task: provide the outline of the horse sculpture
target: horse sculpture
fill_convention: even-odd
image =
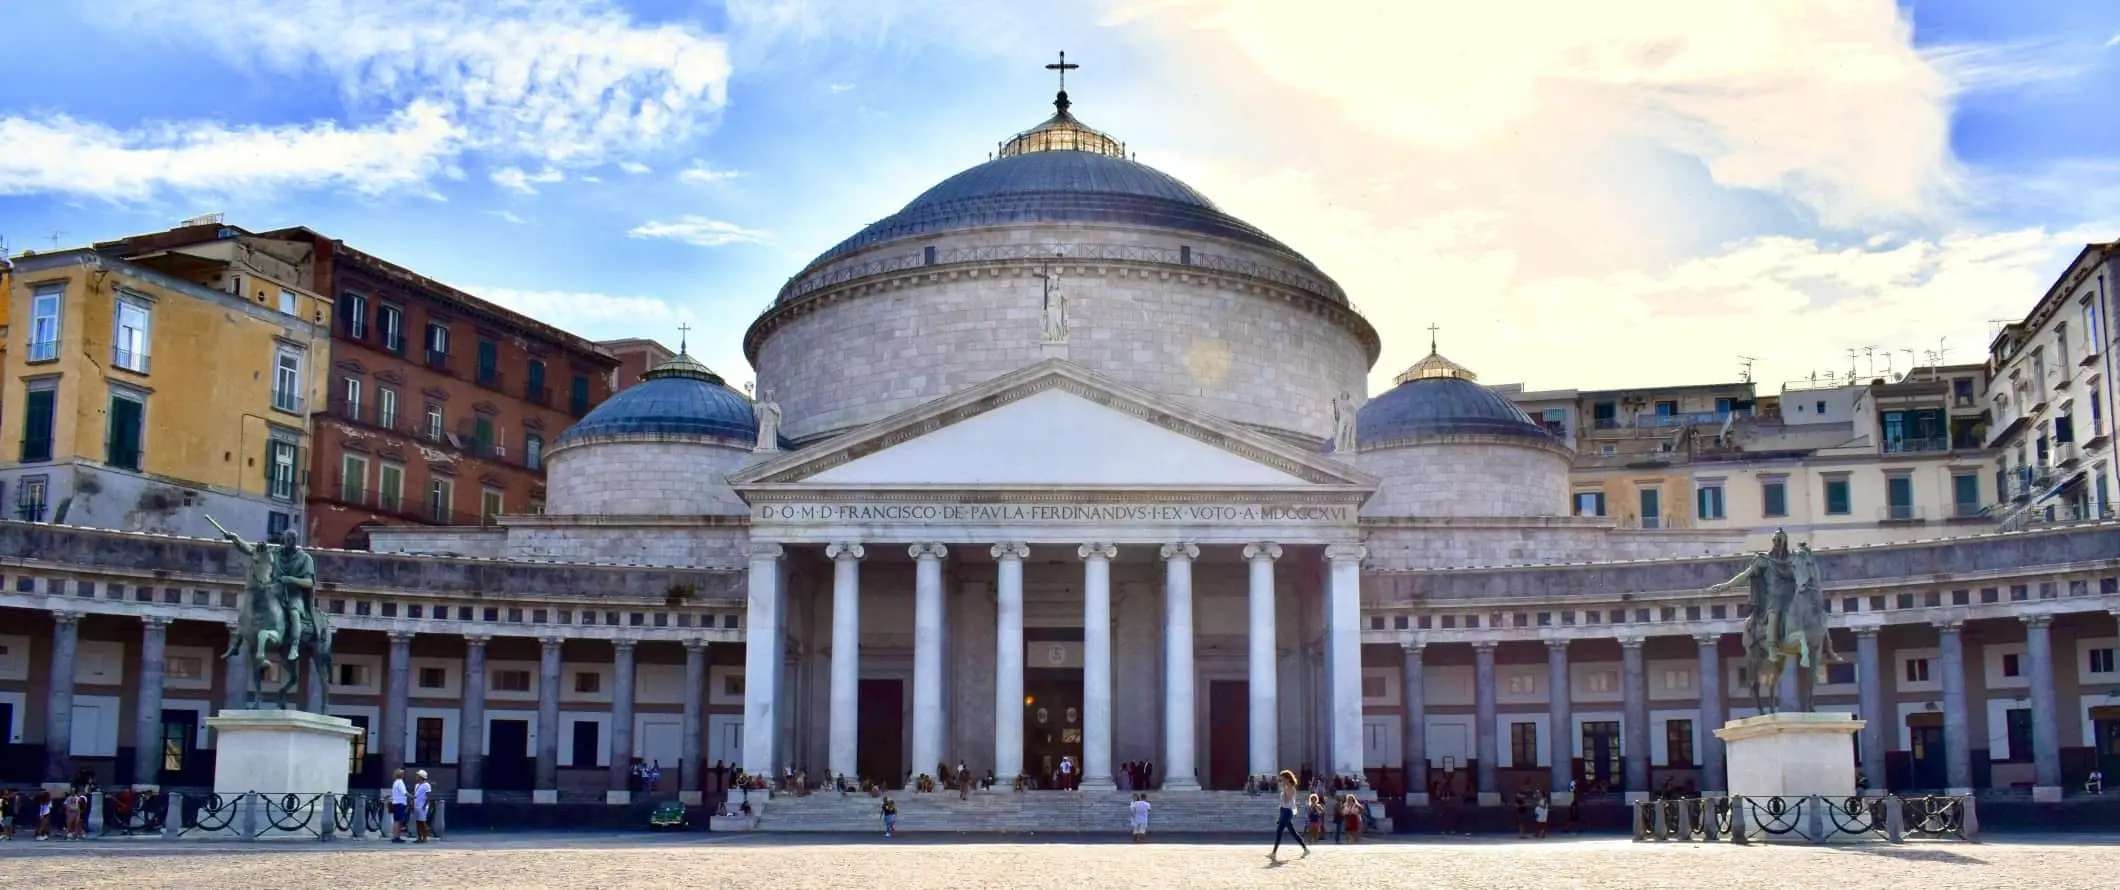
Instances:
[[[286,709],[288,695],[298,687],[300,655],[307,653],[316,683],[327,683],[331,669],[331,629],[322,616],[304,605],[300,583],[314,580],[310,561],[289,538],[276,547],[266,542],[249,543],[208,517],[231,543],[250,557],[238,627],[223,658],[231,659],[240,654],[248,655],[250,667],[246,708],[259,708],[264,693],[261,687],[270,668],[277,665],[284,680],[273,693],[275,708]]]
[[[1815,560],[1806,544],[1791,553],[1785,534],[1777,530],[1771,551],[1756,555],[1747,569],[1732,579],[1709,588],[1710,593],[1722,593],[1748,581],[1752,594],[1752,608],[1741,635],[1748,664],[1755,707],[1762,713],[1779,712],[1777,688],[1789,660],[1814,671],[1811,684],[1799,684],[1798,711],[1811,711],[1811,686],[1828,682],[1827,664],[1844,660],[1834,649],[1825,621],[1825,610]]]

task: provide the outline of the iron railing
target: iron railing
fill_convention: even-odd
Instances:
[[[1813,843],[1864,841],[1902,842],[1909,838],[1978,841],[1979,833],[1974,797],[1966,796],[1854,796],[1839,798],[1812,796],[1710,796],[1696,799],[1640,801],[1633,805],[1633,837],[1638,842],[1727,840],[1739,844],[1779,841]]]

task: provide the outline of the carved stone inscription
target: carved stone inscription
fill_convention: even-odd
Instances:
[[[763,523],[962,523],[1107,524],[1116,523],[1190,525],[1212,523],[1314,525],[1342,525],[1355,523],[1358,509],[1349,505],[1195,504],[979,504],[911,503],[860,504],[838,503],[765,503],[752,506],[752,521]]]

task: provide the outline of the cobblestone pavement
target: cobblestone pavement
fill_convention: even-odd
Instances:
[[[640,887],[913,890],[924,888],[1229,888],[1302,886],[1332,888],[1695,888],[1810,887],[2041,888],[2045,890],[2110,887],[2120,868],[2120,837],[2056,836],[2004,840],[1978,845],[1932,843],[1824,848],[1787,846],[1645,845],[1616,840],[1374,842],[1358,846],[1323,845],[1305,858],[1284,847],[1285,860],[1274,865],[1260,842],[1162,840],[1139,846],[1112,839],[1016,839],[975,837],[829,838],[576,835],[461,837],[428,846],[342,842],[337,844],[126,841],[0,844],[0,886],[58,888],[339,890],[407,886],[422,890]]]

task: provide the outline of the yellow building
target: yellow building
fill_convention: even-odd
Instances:
[[[0,386],[0,500],[11,518],[131,530],[210,536],[209,514],[233,531],[255,538],[302,522],[302,478],[309,442],[308,411],[321,399],[328,369],[330,302],[280,280],[234,273],[229,263],[186,257],[179,263],[128,262],[81,249],[17,257],[8,282],[4,388]]]

